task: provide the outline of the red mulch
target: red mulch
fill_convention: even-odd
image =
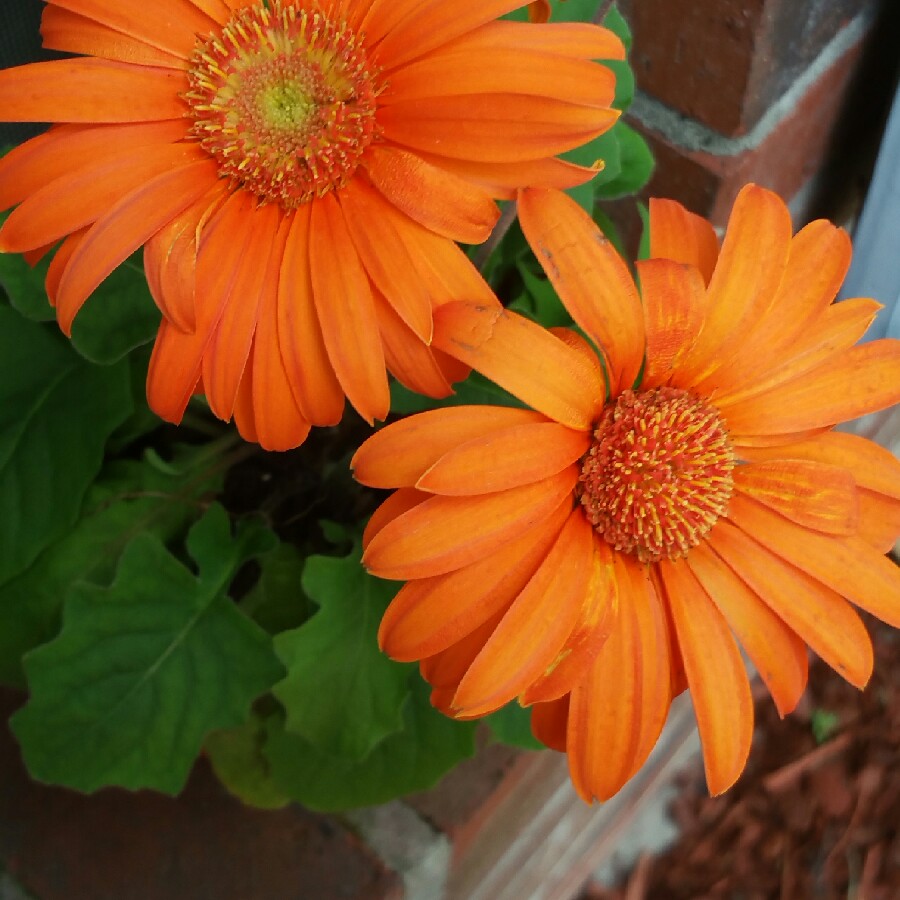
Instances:
[[[900,656],[900,633],[872,621],[870,625],[876,652],[875,672],[865,692],[858,692],[818,660],[811,667],[810,686],[797,711],[781,721],[764,689],[757,691],[755,740],[747,768],[735,787],[718,799],[707,796],[701,770],[682,774],[679,793],[668,812],[680,829],[680,840],[661,857],[643,857],[615,891],[591,885],[582,900],[699,900],[704,897],[740,900],[900,900]]]

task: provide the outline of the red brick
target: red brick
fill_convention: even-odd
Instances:
[[[736,143],[734,153],[686,149],[672,138],[652,129],[644,122],[633,123],[647,136],[658,165],[653,177],[643,193],[647,196],[663,196],[675,199],[719,225],[725,223],[735,196],[744,184],[751,181],[774,190],[789,201],[822,168],[848,99],[848,91],[860,57],[861,46],[859,42],[846,52],[814,83],[789,115],[783,119],[756,146],[742,147]]]
[[[294,807],[272,812],[247,809],[224,792],[205,764],[198,765],[181,797],[173,799],[156,794],[106,790],[89,797],[62,789],[37,785],[28,779],[6,727],[0,730],[0,865],[39,900],[330,900],[340,898],[365,898],[369,900],[401,900],[402,884],[353,834],[332,818]],[[0,693],[0,713],[5,721],[19,700],[9,693]]]
[[[725,136],[736,136],[748,132],[806,69],[830,40],[859,12],[877,7],[877,0],[624,0],[622,6],[635,34],[632,61],[640,90]]]

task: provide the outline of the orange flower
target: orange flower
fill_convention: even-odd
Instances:
[[[557,159],[556,154],[586,142],[613,125],[614,75],[591,59],[624,57],[624,47],[610,31],[588,24],[534,25],[496,20],[524,0],[156,0],[151,7],[137,0],[50,0],[41,23],[45,46],[86,56],[0,71],[0,119],[62,122],[0,161],[0,209],[18,205],[0,232],[0,250],[41,255],[63,238],[47,277],[47,291],[66,333],[83,302],[112,269],[143,245],[150,288],[164,315],[148,375],[150,405],[165,419],[179,422],[192,392],[204,392],[214,413],[270,449],[286,449],[302,442],[311,426],[337,423],[346,397],[368,421],[385,417],[389,404],[386,367],[410,388],[443,397],[463,369],[430,347],[433,307],[460,296],[496,301],[454,241],[481,242],[499,215],[493,198],[512,197],[522,184],[568,187],[588,180],[595,172]]]
[[[900,400],[900,341],[882,340],[854,347],[880,307],[866,298],[831,304],[851,259],[848,237],[826,221],[815,221],[793,237],[787,208],[775,195],[751,185],[738,196],[721,250],[710,225],[669,200],[651,202],[651,259],[638,263],[641,297],[627,268],[585,213],[558,191],[526,190],[519,197],[522,229],[572,316],[597,349],[571,330],[549,332],[519,315],[479,302],[447,304],[437,312],[433,345],[483,373],[532,408],[451,407],[423,413],[388,426],[363,444],[352,463],[361,483],[398,490],[375,512],[365,536],[364,564],[377,576],[406,581],[381,622],[380,642],[390,656],[419,661],[439,709],[464,718],[488,713],[515,698],[533,706],[532,729],[547,745],[568,751],[572,781],[585,800],[610,798],[645,760],[660,734],[673,697],[689,686],[697,715],[710,791],[716,795],[732,785],[745,764],[754,725],[751,695],[738,641],[755,664],[782,715],[793,709],[806,686],[808,645],[853,685],[865,686],[873,666],[870,639],[851,603],[900,626],[900,575],[884,554],[900,533],[900,464],[885,449],[831,426]]]

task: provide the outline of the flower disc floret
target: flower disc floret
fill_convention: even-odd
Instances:
[[[682,557],[702,540],[726,510],[732,492],[734,459],[727,434],[717,410],[685,390],[664,387],[644,392],[624,391],[615,402],[607,405],[594,432],[593,443],[583,461],[579,484],[579,499],[592,526],[616,549],[637,556],[643,563]]]
[[[303,9],[288,0],[273,0],[268,9],[261,1],[238,11],[218,34],[212,36],[195,51],[189,73],[190,90],[186,96],[194,121],[193,134],[218,163],[220,173],[265,201],[275,202],[289,210],[348,183],[376,132],[375,114],[378,85],[357,35],[343,23],[330,21],[321,11]]]

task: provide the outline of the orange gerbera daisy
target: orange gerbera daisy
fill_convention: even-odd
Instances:
[[[586,214],[558,191],[525,190],[518,209],[526,236],[572,316],[594,346],[572,331],[549,332],[521,316],[477,301],[448,304],[438,311],[433,345],[483,373],[532,408],[455,407],[426,412],[390,425],[365,442],[353,460],[355,475],[365,485],[399,489],[375,512],[365,536],[364,564],[377,576],[406,581],[382,620],[380,643],[397,660],[419,660],[438,707],[458,717],[486,714],[511,700],[533,705],[532,730],[549,746],[567,750],[573,783],[586,800],[611,797],[647,758],[664,724],[673,697],[688,686],[696,709],[710,791],[720,794],[739,776],[749,751],[753,721],[750,687],[737,642],[754,662],[782,715],[794,708],[807,682],[807,644],[852,684],[864,686],[873,667],[870,639],[851,603],[900,626],[900,574],[884,554],[900,533],[900,462],[871,442],[831,427],[900,400],[900,341],[883,340],[854,346],[880,307],[866,298],[831,304],[851,259],[847,234],[825,221],[815,221],[793,237],[788,210],[774,194],[751,185],[737,199],[721,251],[711,226],[670,200],[651,202],[651,259],[638,263],[641,296],[627,268]]]
[[[0,209],[18,205],[0,232],[0,250],[41,254],[63,239],[49,270],[46,288],[66,333],[82,303],[115,266],[144,244],[146,276],[164,316],[147,378],[150,404],[161,417],[178,422],[192,393],[204,392],[214,413],[269,448],[282,449],[301,443],[311,426],[337,423],[346,397],[367,421],[385,417],[389,404],[386,368],[411,388],[433,396],[446,395],[462,368],[430,350],[433,306],[464,295],[495,301],[454,241],[481,242],[499,214],[494,200],[525,184],[571,186],[590,179],[595,171],[559,160],[555,155],[586,142],[614,124],[614,75],[591,59],[624,57],[622,44],[610,31],[590,24],[533,25],[496,19],[526,4],[521,0],[157,0],[151,6],[136,0],[48,0],[41,27],[46,47],[89,56],[34,64],[0,72],[0,120],[62,122],[0,161]]]

